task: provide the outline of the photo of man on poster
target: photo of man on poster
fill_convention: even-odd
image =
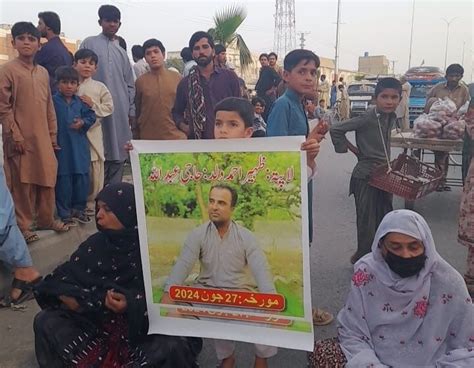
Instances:
[[[195,264],[199,259],[200,265],[200,272],[193,286],[252,291],[257,291],[263,293],[276,293],[276,291],[265,254],[258,244],[256,238],[252,232],[233,221],[232,216],[238,200],[237,190],[226,184],[216,184],[211,187],[209,194],[208,211],[209,221],[194,229],[188,236],[185,242],[180,255],[172,270],[165,284],[163,296],[161,302],[165,304],[174,303],[169,294],[169,290],[172,285],[183,285],[190,274]]]

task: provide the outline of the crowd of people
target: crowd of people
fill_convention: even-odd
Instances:
[[[160,40],[152,38],[132,47],[134,66],[129,61],[123,39],[117,35],[121,25],[121,11],[113,5],[103,5],[98,10],[100,34],[86,38],[72,56],[59,38],[62,23],[55,12],[40,12],[37,28],[30,22],[17,22],[10,31],[18,57],[0,67],[0,120],[2,129],[4,166],[0,169],[0,259],[12,268],[14,277],[10,293],[1,305],[19,304],[35,296],[42,309],[34,321],[36,355],[40,367],[107,367],[111,366],[196,367],[202,339],[147,334],[148,323],[143,284],[133,185],[121,182],[131,140],[243,139],[280,136],[306,136],[300,150],[306,152],[308,170],[309,238],[312,243],[313,182],[317,172],[316,158],[328,130],[337,153],[352,152],[359,159],[350,180],[350,194],[354,194],[357,217],[357,250],[351,258],[355,270],[346,304],[337,317],[338,338],[318,342],[309,358],[312,367],[423,366],[474,367],[474,308],[471,297],[474,290],[474,234],[472,230],[473,168],[469,172],[461,206],[460,241],[468,247],[468,265],[464,280],[437,252],[429,226],[421,216],[409,210],[393,211],[391,194],[368,185],[372,170],[390,155],[390,133],[396,122],[405,84],[394,78],[379,79],[375,90],[374,107],[361,116],[349,120],[348,91],[342,78],[330,86],[325,74],[318,77],[319,57],[310,50],[300,49],[288,52],[280,68],[276,53],[260,54],[261,70],[254,97],[247,96],[245,84],[227,63],[225,46],[214,44],[211,34],[201,31],[194,33],[181,53],[185,65],[182,75],[165,67],[166,48]],[[83,242],[71,258],[43,279],[34,267],[26,245],[39,239],[36,230],[47,229],[65,233],[72,227],[91,222],[95,218],[98,232]],[[447,82],[431,91],[429,97],[452,97],[459,107],[470,98],[460,84],[463,69],[452,65],[446,71]],[[236,366],[233,344],[219,340],[215,345],[221,368]],[[267,359],[278,353],[274,347],[256,345],[255,367],[268,367]],[[329,312],[313,307],[313,323],[317,326],[327,325],[335,319]],[[338,105],[342,120],[329,127],[324,118],[326,111]],[[345,135],[352,131],[357,135],[355,145]],[[220,236],[231,230],[228,225],[219,227]],[[307,119],[319,119],[312,130]],[[48,41],[40,45],[42,36]]]

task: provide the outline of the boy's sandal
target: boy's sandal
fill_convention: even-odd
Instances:
[[[70,225],[66,224],[60,220],[54,220],[49,226],[38,228],[38,230],[53,230],[53,231],[61,233],[69,231],[69,226]]]
[[[26,243],[29,244],[33,242],[37,241],[40,239],[38,235],[34,232],[27,230],[25,231],[23,231],[22,234],[24,238]]]
[[[33,291],[34,287],[42,281],[42,277],[40,276],[37,278],[29,282],[15,278],[13,280],[11,285],[11,289],[17,289],[21,290],[20,295],[14,299],[9,296],[5,297],[0,303],[0,308],[9,307],[12,305],[18,305],[24,302],[29,300],[34,299],[34,295]]]
[[[73,218],[70,218],[62,220],[64,224],[70,228],[75,227],[79,226],[78,225],[78,224]]]
[[[313,308],[312,313],[313,321],[313,325],[318,326],[324,326],[329,324],[334,320],[334,316],[330,313],[323,310],[319,308]]]
[[[73,217],[73,219],[79,222],[79,223],[86,224],[90,223],[92,221],[91,217],[90,217],[86,214],[84,212]]]

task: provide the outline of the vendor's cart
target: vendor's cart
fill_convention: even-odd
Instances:
[[[394,130],[393,129],[391,137],[391,147],[397,147],[402,148],[406,154],[409,150],[411,155],[418,157],[420,161],[431,166],[434,166],[434,158],[433,151],[437,151],[448,152],[450,156],[450,167],[456,168],[450,172],[459,172],[459,175],[453,176],[448,175],[446,184],[452,186],[462,186],[462,154],[463,140],[453,140],[429,138],[415,138],[413,132],[402,132]],[[406,208],[412,209],[415,201],[406,199],[405,204]]]

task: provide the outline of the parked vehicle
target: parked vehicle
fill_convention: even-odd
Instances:
[[[349,96],[350,106],[350,117],[358,116],[364,113],[367,109],[374,96],[376,83],[371,81],[364,80],[349,84],[347,91]]]
[[[433,86],[441,82],[445,81],[443,70],[437,67],[424,66],[410,68],[405,74],[407,81],[412,85],[409,101],[409,111],[410,125],[412,125],[414,120],[423,113],[426,102],[426,96]]]

